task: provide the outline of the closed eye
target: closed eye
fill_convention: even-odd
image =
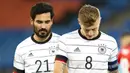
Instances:
[[[38,20],[36,21],[38,24],[42,24],[44,22],[39,20]]]
[[[50,23],[50,20],[48,20],[44,22],[47,24]]]

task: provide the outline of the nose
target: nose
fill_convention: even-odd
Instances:
[[[45,24],[43,24],[45,23],[41,24],[41,28],[46,28]]]

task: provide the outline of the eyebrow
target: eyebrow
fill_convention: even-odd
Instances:
[[[47,20],[43,22],[48,22],[52,20]]]
[[[44,21],[40,20],[36,20],[36,22],[48,22],[52,20],[46,20]]]
[[[43,22],[42,20],[36,20],[36,22],[44,23]]]

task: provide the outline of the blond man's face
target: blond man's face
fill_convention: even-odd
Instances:
[[[95,23],[91,26],[89,26],[89,27],[84,25],[86,24],[79,19],[78,18],[79,21],[79,25],[80,23],[81,30],[84,36],[88,39],[92,39],[96,37],[99,31],[100,22],[100,18],[98,18]]]

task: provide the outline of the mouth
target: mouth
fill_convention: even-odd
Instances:
[[[41,31],[38,32],[44,33],[47,32],[43,30]]]
[[[47,33],[46,31],[39,31],[39,34],[43,35]]]
[[[43,29],[39,30],[39,33],[46,33],[48,31],[46,29]]]

